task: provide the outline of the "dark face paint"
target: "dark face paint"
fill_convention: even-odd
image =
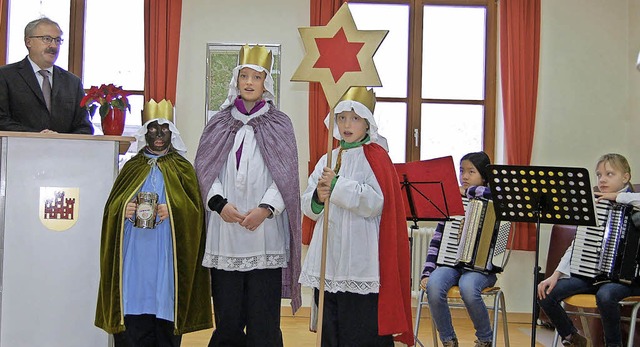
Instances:
[[[156,120],[147,126],[147,132],[145,135],[145,139],[147,143],[148,148],[153,152],[159,153],[163,152],[170,146],[171,142],[171,137],[172,133],[169,128],[169,124],[164,124],[160,125]]]

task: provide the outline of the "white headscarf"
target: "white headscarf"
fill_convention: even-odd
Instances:
[[[247,67],[259,72],[266,72],[266,77],[264,81],[264,85],[265,91],[262,96],[265,100],[273,102],[275,100],[274,83],[273,79],[269,70],[265,69],[264,67],[252,64],[245,64],[243,65],[239,65],[233,69],[232,73],[233,75],[229,85],[228,95],[226,99],[219,109],[223,110],[232,105],[240,94],[238,87],[238,79],[239,71],[243,68]]]
[[[164,118],[158,118],[147,121],[140,128],[134,135],[136,139],[136,143],[133,145],[137,145],[137,152],[144,148],[147,144],[145,136],[148,130],[147,127],[151,122],[157,121],[160,125],[164,124],[168,124],[172,134],[171,137],[171,145],[178,153],[184,157],[186,154],[187,149],[186,146],[181,138],[180,133],[175,125],[170,121]]]
[[[370,141],[378,144],[388,151],[388,144],[386,138],[379,134],[377,124],[370,110],[366,106],[359,102],[351,100],[343,100],[338,103],[334,109],[336,115],[342,112],[352,110],[359,116],[367,120],[369,124],[369,128],[367,132],[370,138]],[[334,122],[333,137],[339,140],[343,140],[336,121]],[[324,121],[326,127],[329,128],[329,113]]]

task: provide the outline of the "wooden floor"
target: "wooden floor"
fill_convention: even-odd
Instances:
[[[316,346],[316,334],[308,331],[309,317],[299,317],[283,316],[281,324],[284,340],[285,347],[311,347]],[[529,324],[509,323],[509,336],[510,346],[518,347],[523,346],[530,346],[531,337]],[[475,339],[474,330],[470,320],[466,319],[454,319],[454,326],[460,342],[460,346],[473,346]],[[213,329],[211,329],[183,335],[182,347],[206,347]],[[422,318],[420,325],[420,332],[418,336],[425,346],[432,347],[431,323],[429,318]],[[552,332],[539,328],[537,332],[537,341],[542,341],[544,342],[535,344],[539,347],[549,346],[552,344],[544,341],[551,341],[552,336]],[[498,334],[498,346],[504,346],[504,338],[502,334],[501,325]]]

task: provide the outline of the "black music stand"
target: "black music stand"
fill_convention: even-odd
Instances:
[[[588,170],[583,168],[561,167],[531,166],[490,165],[489,178],[491,192],[497,219],[503,221],[536,223],[536,239],[533,296],[531,347],[535,346],[536,333],[537,299],[537,281],[539,270],[538,262],[539,252],[540,223],[572,225],[597,226],[595,207]]]
[[[419,228],[417,221],[447,221],[451,215],[464,215],[464,210],[452,158],[452,156],[428,160],[398,164],[394,164],[406,199],[404,199],[406,219],[413,222],[409,237],[411,262],[413,262],[413,232]]]

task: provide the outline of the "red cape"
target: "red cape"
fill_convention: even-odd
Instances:
[[[363,146],[365,155],[382,190],[384,198],[384,204],[380,224],[379,243],[380,285],[378,307],[378,332],[380,336],[395,334],[395,339],[410,346],[414,346],[414,338],[412,328],[410,275],[410,252],[405,214],[401,191],[401,186],[394,166],[385,150],[377,144],[373,143]]]

